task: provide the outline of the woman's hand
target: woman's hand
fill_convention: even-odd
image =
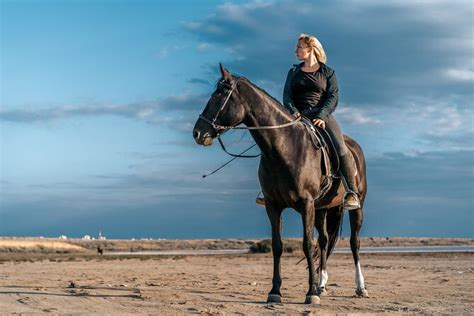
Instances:
[[[322,119],[316,118],[318,119],[313,119],[312,121],[315,126],[319,127],[324,129],[325,127],[325,123]]]

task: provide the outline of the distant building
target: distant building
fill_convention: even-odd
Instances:
[[[82,240],[91,240],[91,236],[87,235],[84,235],[82,238]]]
[[[67,236],[63,235],[60,235],[58,238],[63,240],[68,239]]]
[[[102,231],[100,229],[99,233],[98,240],[106,240],[106,237],[102,235]]]

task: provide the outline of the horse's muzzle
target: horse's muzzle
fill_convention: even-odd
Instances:
[[[201,132],[195,129],[193,131],[193,137],[198,145],[208,146],[212,145],[213,141],[213,138],[207,133],[202,134]]]

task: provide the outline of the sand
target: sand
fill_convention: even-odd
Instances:
[[[354,296],[354,270],[351,256],[347,254],[335,254],[329,261],[328,295],[321,297],[321,305],[311,306],[303,304],[307,287],[307,272],[304,264],[295,265],[302,253],[284,254],[282,265],[283,287],[283,304],[265,304],[267,294],[271,287],[272,263],[271,254],[253,254],[225,256],[185,256],[133,259],[108,259],[99,256],[87,257],[65,256],[34,261],[0,261],[0,311],[4,313],[105,314],[244,314],[379,313],[383,312],[412,313],[474,314],[474,253],[410,254],[362,254],[362,266],[370,298],[358,298]]]
[[[30,252],[54,252],[58,253],[73,252],[83,252],[87,251],[84,247],[73,244],[69,242],[55,239],[36,239],[32,238],[26,239],[21,239],[15,238],[9,239],[3,238],[5,239],[0,239],[0,252],[4,253],[7,252],[16,252],[14,253],[23,252],[21,253]]]

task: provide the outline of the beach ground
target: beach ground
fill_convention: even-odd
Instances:
[[[321,297],[321,305],[311,306],[303,304],[308,285],[308,278],[305,263],[297,264],[302,253],[284,254],[282,262],[283,283],[282,288],[283,304],[266,304],[267,294],[271,287],[272,265],[272,254],[248,254],[242,255],[121,258],[59,256],[28,261],[22,260],[0,261],[0,311],[10,314],[18,313],[91,314],[259,314],[362,313],[398,312],[408,313],[473,314],[474,301],[474,253],[406,254],[361,254],[361,262],[370,298],[359,298],[354,296],[354,268],[351,254],[334,254],[329,261],[328,295]]]

